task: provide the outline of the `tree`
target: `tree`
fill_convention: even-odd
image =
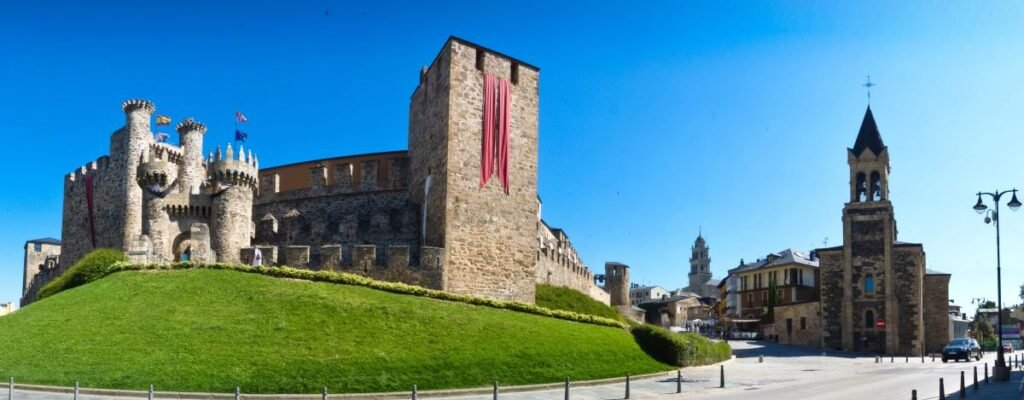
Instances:
[[[768,290],[768,302],[766,315],[773,319],[774,316],[774,307],[779,304],[779,296],[777,287],[774,280],[770,280]]]

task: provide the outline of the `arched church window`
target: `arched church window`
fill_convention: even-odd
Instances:
[[[873,328],[874,326],[875,321],[874,312],[871,310],[867,310],[865,313],[865,323],[864,327],[867,328]]]
[[[867,190],[866,181],[866,175],[862,172],[857,174],[856,179],[856,186],[855,184],[856,192],[856,197],[855,201],[859,202],[863,202],[867,200],[867,196],[866,194]]]
[[[882,190],[881,186],[880,175],[878,171],[873,171],[871,175],[871,179],[870,194],[871,201],[877,201],[882,200]]]
[[[864,279],[864,287],[865,293],[872,294],[874,293],[875,289],[873,275],[868,274]]]

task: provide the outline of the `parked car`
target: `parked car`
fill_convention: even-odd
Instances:
[[[942,360],[944,363],[951,359],[958,361],[962,359],[969,362],[971,357],[975,357],[979,361],[982,357],[981,347],[975,339],[967,338],[960,338],[958,339],[954,339],[947,344],[942,353]]]
[[[1008,342],[1004,342],[1003,345],[1002,351],[1005,353],[1012,353],[1014,352],[1014,348],[1012,343]]]

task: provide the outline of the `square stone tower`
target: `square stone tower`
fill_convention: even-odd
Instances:
[[[421,238],[423,246],[445,247],[441,288],[446,291],[534,303],[537,240],[538,89],[539,68],[458,38],[450,37],[430,66],[421,71],[419,84],[411,96],[409,129],[410,183],[410,201],[421,208],[422,227]],[[508,169],[508,193],[495,175],[486,185],[480,186],[482,163],[485,74],[510,82]]]

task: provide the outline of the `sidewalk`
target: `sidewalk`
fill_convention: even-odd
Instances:
[[[999,382],[991,381],[987,384],[983,382],[979,382],[979,386],[976,391],[973,386],[968,386],[965,390],[967,399],[994,400],[1013,400],[1024,399],[1024,393],[1021,389],[1024,385],[1024,371],[1019,370],[1015,371],[1011,371],[1010,380],[1005,382]],[[960,399],[959,389],[948,392],[946,396],[947,400]]]

